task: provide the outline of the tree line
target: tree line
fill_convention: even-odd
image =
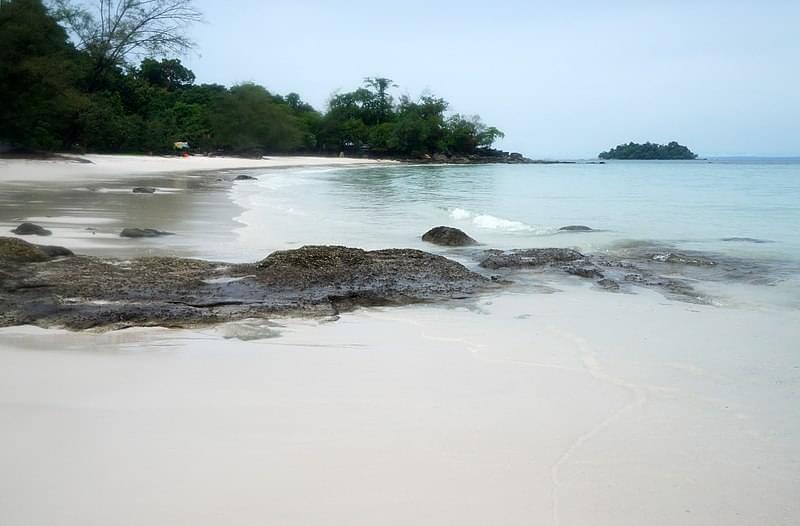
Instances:
[[[388,78],[367,78],[355,91],[333,94],[325,111],[318,111],[295,93],[280,95],[252,82],[229,86],[196,83],[195,75],[175,57],[194,45],[185,35],[186,26],[202,18],[189,0],[101,0],[89,3],[66,0],[4,0],[0,6],[0,145],[32,150],[149,153],[168,153],[176,142],[187,142],[198,151],[286,153],[294,152],[335,153],[343,151],[413,158],[435,153],[471,154],[487,148],[504,135],[498,129],[484,125],[478,117],[449,114],[447,100],[431,95],[393,97],[389,91],[397,86]]]

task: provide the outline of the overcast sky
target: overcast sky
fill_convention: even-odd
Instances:
[[[663,142],[676,139],[702,155],[746,154],[769,155],[800,155],[800,0],[652,1],[521,1],[411,0],[391,2],[351,0],[229,1],[196,0],[207,21],[192,30],[199,50],[184,61],[195,71],[199,82],[230,84],[252,80],[277,93],[297,92],[316,107],[323,108],[333,91],[355,89],[366,75],[391,77],[400,86],[395,92],[416,96],[427,90],[450,101],[452,111],[478,115],[507,134],[500,147],[536,157],[592,157],[608,147],[628,140]]]

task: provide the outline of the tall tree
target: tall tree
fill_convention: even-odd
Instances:
[[[157,56],[186,53],[193,45],[186,32],[189,25],[202,19],[200,11],[194,7],[192,0],[98,0],[94,3],[87,0],[52,0],[55,12],[76,41],[79,48],[89,53],[94,64],[88,81],[90,90],[95,88],[109,70],[144,55]]]

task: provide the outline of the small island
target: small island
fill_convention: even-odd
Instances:
[[[631,142],[619,145],[598,155],[599,159],[634,160],[693,160],[699,157],[688,148],[674,141],[664,145],[647,142],[643,144]]]

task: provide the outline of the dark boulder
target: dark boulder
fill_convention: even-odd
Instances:
[[[174,235],[174,233],[169,232],[161,231],[154,229],[147,228],[143,229],[139,228],[124,228],[120,234],[120,237],[133,238],[144,238],[157,237],[169,235]]]
[[[490,269],[509,268],[534,267],[542,266],[550,264],[567,262],[579,260],[584,258],[583,254],[575,250],[564,248],[539,248],[532,249],[505,251],[487,251],[487,255],[478,263],[481,267]]]
[[[43,252],[50,258],[63,257],[67,257],[74,256],[74,253],[70,250],[64,247],[59,246],[39,245],[38,248]]]
[[[133,193],[152,194],[156,192],[156,188],[152,187],[134,187],[132,191]]]
[[[246,175],[237,175],[234,179],[234,181],[250,180],[254,180],[257,178],[252,176]]]
[[[594,230],[587,226],[583,225],[570,225],[559,228],[559,231],[574,232],[589,232]]]
[[[421,239],[426,242],[444,246],[467,246],[478,245],[477,241],[459,229],[445,226],[437,226],[424,233]]]
[[[28,222],[24,222],[10,232],[19,235],[29,235],[48,236],[52,234],[52,232],[38,225]]]

